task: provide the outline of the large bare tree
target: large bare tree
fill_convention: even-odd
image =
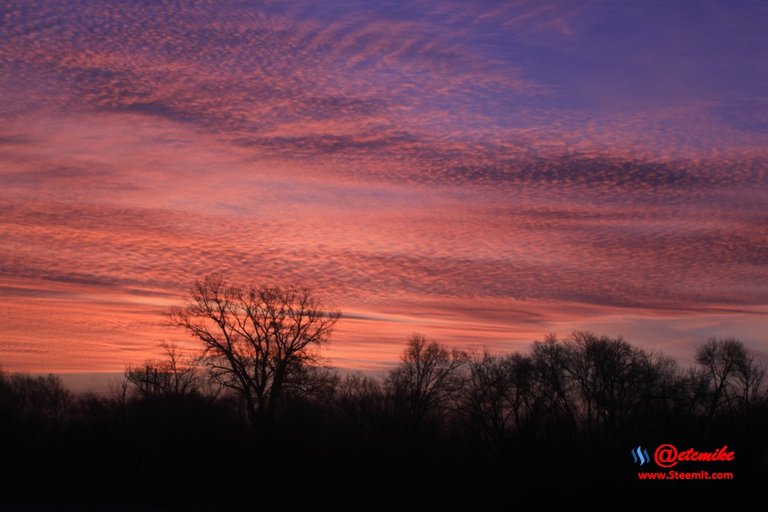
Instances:
[[[221,275],[213,275],[195,283],[185,306],[172,308],[169,317],[172,324],[183,328],[204,344],[203,360],[209,367],[212,375],[224,386],[233,390],[242,398],[250,421],[255,428],[264,427],[272,421],[281,397],[288,388],[301,386],[301,379],[306,378],[307,370],[318,365],[318,348],[328,342],[332,329],[340,317],[340,312],[324,307],[315,297],[310,289],[293,286],[246,285],[242,286],[228,284]]]

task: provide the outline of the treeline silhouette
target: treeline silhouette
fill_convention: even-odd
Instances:
[[[70,393],[57,378],[0,372],[0,434],[3,464],[8,470],[2,486],[2,502],[97,507],[106,504],[185,508],[193,504],[213,510],[406,509],[516,509],[525,495],[545,507],[564,501],[593,509],[658,509],[660,500],[700,498],[711,505],[719,496],[749,498],[768,478],[768,396],[764,366],[736,339],[711,339],[697,348],[694,367],[685,368],[669,357],[634,346],[622,339],[577,332],[562,340],[553,335],[534,343],[528,353],[497,354],[452,350],[417,333],[407,341],[400,363],[383,377],[347,374],[312,363],[285,373],[281,394],[264,395],[270,416],[266,420],[238,383],[226,380],[205,358],[189,357],[169,345],[166,358],[126,369],[125,378],[104,395]],[[734,461],[689,469],[735,472],[732,482],[639,482],[630,450],[640,445],[650,450],[662,443],[708,451],[726,445],[737,454]]]

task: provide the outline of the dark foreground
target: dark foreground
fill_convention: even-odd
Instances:
[[[387,379],[343,378],[328,373],[309,387],[287,393],[275,417],[253,426],[235,395],[207,392],[196,386],[179,392],[167,387],[127,386],[109,396],[71,396],[56,379],[0,374],[1,510],[145,511],[464,510],[510,510],[576,508],[594,510],[688,510],[695,508],[741,510],[749,500],[764,496],[768,475],[768,405],[762,380],[753,389],[736,370],[723,381],[720,365],[683,370],[662,357],[648,357],[622,341],[595,338],[582,343],[552,341],[536,345],[530,355],[502,357],[476,356],[465,358],[453,377],[425,398],[411,372],[393,372]],[[721,454],[721,461],[680,460],[670,468],[661,468],[653,453],[664,443],[685,450]],[[733,480],[641,481],[640,472],[732,473]]]

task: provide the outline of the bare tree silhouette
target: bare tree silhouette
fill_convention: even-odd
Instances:
[[[547,421],[552,424],[556,424],[564,428],[564,433],[574,433],[578,427],[578,420],[575,408],[575,385],[566,373],[567,350],[564,344],[558,341],[555,335],[548,335],[543,342],[534,342],[531,355],[536,375],[538,405],[545,414]]]
[[[531,358],[520,354],[512,354],[497,356],[486,352],[479,356],[474,356],[469,363],[469,381],[464,390],[466,415],[469,428],[477,430],[482,437],[488,440],[499,454],[512,433],[523,434],[531,418],[535,399],[533,394],[534,378]]]
[[[758,362],[753,354],[748,353],[742,342],[733,338],[719,339],[711,338],[696,351],[696,362],[702,367],[706,397],[706,417],[710,419],[719,411],[740,407],[745,408],[756,402],[766,399],[766,391],[761,387],[766,371],[766,367]]]
[[[660,401],[670,397],[678,370],[673,360],[649,353],[631,345],[622,338],[599,337],[590,332],[575,331],[564,345],[566,356],[564,362],[566,373],[576,384],[578,400],[576,405],[584,428],[588,433],[617,432],[627,429],[635,422],[637,416],[650,406],[657,407]]]
[[[35,376],[19,373],[7,374],[0,369],[0,434],[13,423],[23,424],[25,429],[34,430],[38,428],[57,428],[65,421],[67,411],[73,400],[72,394],[63,384],[60,378],[51,374],[44,376]]]
[[[429,343],[423,334],[414,333],[409,339],[402,355],[402,363],[388,375],[387,384],[396,403],[409,416],[412,429],[418,429],[428,414],[446,404],[450,398],[457,396],[462,384],[457,371],[468,362],[468,354],[457,350],[451,351],[445,346],[433,341]]]
[[[202,375],[195,359],[181,354],[176,346],[164,343],[162,344],[166,356],[165,360],[151,360],[138,367],[129,366],[125,372],[125,379],[133,388],[134,392],[143,398],[172,397],[180,397],[199,391],[203,382]]]
[[[327,342],[334,326],[340,317],[340,312],[327,308],[317,300],[310,289],[293,286],[239,286],[226,283],[221,275],[213,275],[195,283],[186,305],[173,308],[169,315],[172,324],[183,328],[204,344],[203,361],[209,368],[213,377],[224,386],[236,392],[243,400],[249,420],[254,428],[263,428],[272,422],[282,395],[287,388],[297,387],[308,368],[318,365],[318,348]]]
[[[368,376],[358,375],[347,375],[344,379],[340,379],[334,391],[333,404],[354,424],[356,428],[368,434],[375,434],[379,432],[382,419],[388,416],[387,400],[382,386],[379,380]]]

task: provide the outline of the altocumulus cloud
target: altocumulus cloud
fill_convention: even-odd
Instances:
[[[5,2],[0,9],[0,294],[13,303],[0,352],[11,367],[38,369],[117,369],[154,351],[159,340],[177,336],[163,327],[159,312],[178,299],[193,279],[215,269],[249,279],[310,284],[350,313],[333,356],[356,366],[395,357],[400,347],[391,344],[418,327],[451,342],[509,346],[553,330],[598,325],[636,333],[644,320],[730,326],[739,317],[752,344],[766,326],[757,314],[767,306],[768,238],[764,199],[768,190],[765,120],[754,85],[747,81],[729,83],[728,95],[708,75],[746,58],[714,15],[687,28],[694,39],[710,31],[724,38],[706,61],[661,27],[655,45],[664,45],[670,58],[689,58],[691,75],[675,76],[676,83],[699,84],[688,96],[672,90],[611,87],[611,80],[637,79],[633,66],[620,64],[594,29],[610,23],[625,30],[622,59],[667,84],[671,71],[625,41],[643,41],[646,18],[629,9],[606,12],[592,5],[521,3],[511,5],[422,2],[409,5],[285,3],[264,6],[235,2],[72,2]],[[748,19],[764,15],[738,8],[731,15],[745,18],[745,40],[751,41]],[[649,330],[650,342],[663,343],[670,330]],[[47,323],[35,320],[43,310],[54,311]],[[366,350],[359,340],[382,342]]]

